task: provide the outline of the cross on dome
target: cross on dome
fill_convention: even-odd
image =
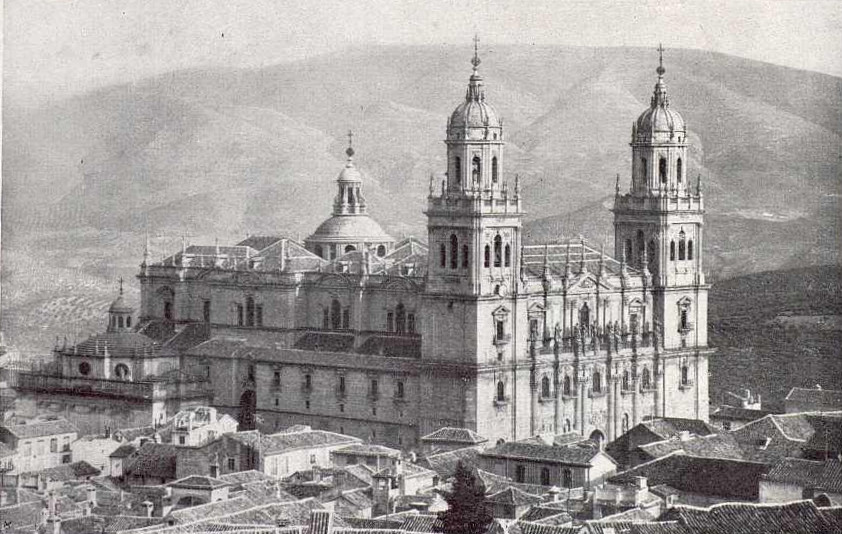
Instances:
[[[474,73],[476,71],[481,62],[481,61],[478,55],[478,44],[480,40],[476,33],[474,39],[473,37],[475,51],[474,56],[471,62],[474,68]]]
[[[664,48],[661,42],[658,47],[657,50],[659,53],[659,66],[656,70],[659,76],[663,76],[665,72],[665,68],[663,66],[663,53],[665,49]]]
[[[348,148],[346,149],[346,153],[349,158],[353,157],[354,153],[355,153],[353,147],[352,148],[353,138],[353,134],[352,130],[349,130],[347,134],[348,140]]]

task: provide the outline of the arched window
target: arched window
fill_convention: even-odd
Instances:
[[[455,270],[458,266],[458,250],[459,252],[458,243],[458,237],[453,233],[450,237],[450,268]]]
[[[647,158],[643,157],[645,158],[641,158],[641,170],[642,176],[644,180],[648,180],[648,162]]]
[[[648,265],[651,271],[656,266],[657,254],[656,248],[656,244],[654,240],[650,240],[648,245],[647,252]]]
[[[126,319],[126,327],[129,328],[131,327],[132,320],[131,316],[127,316]],[[692,242],[691,243],[692,245]]]
[[[416,331],[416,318],[415,314],[411,313],[410,313],[408,314],[407,315],[407,329],[409,333],[415,333]]]
[[[644,389],[651,389],[651,380],[650,371],[645,367],[642,373],[641,386]]]
[[[541,392],[542,397],[547,398],[551,397],[550,385],[550,381],[548,377],[544,376],[541,383]]]
[[[645,246],[645,236],[643,230],[638,230],[636,235],[637,257],[637,261],[639,265],[642,265],[642,259],[644,254]]]
[[[484,252],[484,267],[489,269],[490,265],[490,247],[489,245],[485,245]]]
[[[496,156],[492,158],[492,183],[498,183],[498,161]]]
[[[253,327],[254,323],[255,309],[254,300],[250,295],[246,299],[246,326]]]
[[[675,261],[675,244],[674,240],[670,240],[670,261]]]
[[[678,157],[676,167],[677,181],[678,183],[682,183],[682,172],[683,168],[682,159]]]
[[[173,312],[172,307],[173,309],[172,302],[170,301],[165,301],[164,304],[164,318],[169,321],[173,320]]]
[[[463,245],[462,250],[462,268],[468,268],[469,266],[470,253],[468,245]]]
[[[354,245],[350,245],[350,244],[345,246],[344,251],[346,253],[352,252],[356,250],[356,248]]]
[[[342,319],[341,314],[342,312],[340,302],[335,299],[331,303],[331,310],[330,314],[331,318],[331,328],[336,330],[341,328],[341,321]]]
[[[445,269],[446,265],[446,247],[444,243],[443,242],[440,246],[440,267]]]
[[[126,381],[130,379],[130,371],[128,366],[122,363],[115,366],[114,373],[115,371],[115,377],[117,380]]]
[[[480,157],[476,156],[472,160],[472,181],[476,182],[480,181],[481,175],[481,162]]]
[[[568,396],[572,395],[571,394],[571,381],[570,376],[566,375],[563,380],[563,395]]]
[[[601,391],[601,375],[599,371],[594,371],[593,376],[593,380],[592,388],[594,393],[600,393]]]
[[[667,180],[667,162],[665,158],[660,158],[659,163],[659,173],[661,184],[665,184]]]
[[[572,427],[569,419],[565,419],[564,426],[563,424],[563,429],[564,433],[568,433],[571,432]]]
[[[501,267],[502,263],[502,239],[500,235],[496,235],[494,239],[494,267]]]
[[[683,331],[688,329],[689,324],[688,317],[688,307],[683,307],[680,311],[680,320],[679,329]]]
[[[404,305],[401,303],[399,303],[396,308],[396,329],[397,333],[404,333],[406,329],[406,313]]]
[[[573,479],[572,472],[570,468],[564,468],[562,472],[562,481],[563,487],[568,488],[573,488]]]
[[[382,257],[385,256],[386,252],[386,248],[384,245],[380,245],[377,247],[377,251],[376,253],[378,257]]]
[[[622,389],[627,391],[630,387],[630,376],[628,371],[627,370],[623,372],[622,381]]]
[[[122,316],[119,316],[118,319],[118,326],[119,328],[123,328],[124,324],[124,320]]]
[[[623,416],[622,421],[622,433],[624,434],[628,432],[629,428],[629,416],[626,412]]]
[[[330,312],[328,308],[323,308],[322,323],[322,328],[324,329],[328,329],[330,324]]]
[[[504,263],[505,267],[510,267],[511,265],[511,249],[509,244],[506,244],[504,248]]]
[[[581,308],[579,312],[579,325],[586,327],[590,325],[589,314],[589,307],[587,303],[584,303]]]
[[[504,401],[505,399],[505,387],[503,382],[499,381],[497,384],[497,400],[500,401]]]
[[[688,240],[687,249],[687,259],[689,260],[693,260],[693,243],[692,239]]]
[[[689,384],[689,370],[687,366],[683,365],[681,369],[681,384],[685,386]]]
[[[545,486],[549,486],[550,484],[550,472],[549,468],[545,467],[541,469],[541,485]]]
[[[461,187],[462,177],[462,169],[461,158],[457,156],[454,162],[454,174],[455,186]]]
[[[679,240],[678,249],[678,259],[681,260],[685,260],[686,252],[686,243],[684,239],[683,238]]]
[[[633,247],[632,240],[630,239],[626,239],[625,242],[625,261],[629,262],[633,261]]]
[[[87,376],[91,371],[91,365],[87,362],[83,362],[79,364],[78,369],[80,374],[84,376]]]
[[[515,481],[518,483],[524,483],[525,481],[525,475],[526,471],[524,465],[517,465],[515,471]]]

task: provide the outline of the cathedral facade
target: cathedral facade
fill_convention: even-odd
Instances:
[[[703,195],[688,182],[686,127],[680,114],[670,108],[661,65],[650,105],[633,124],[631,185],[627,193],[617,188],[614,204],[615,243],[612,252],[581,238],[536,245],[523,244],[524,203],[519,181],[507,179],[504,123],[488,100],[476,53],[465,96],[448,119],[446,130],[447,170],[441,183],[431,178],[427,204],[427,240],[393,240],[368,213],[352,147],[338,179],[333,215],[302,243],[282,237],[251,237],[233,246],[188,246],[160,262],[150,262],[147,253],[140,269],[141,303],[136,331],[178,352],[180,371],[210,383],[213,407],[238,415],[242,430],[258,424],[279,427],[302,423],[404,448],[414,447],[420,437],[444,426],[466,427],[492,440],[522,439],[536,434],[569,432],[609,441],[646,418],[663,416],[708,419],[707,288],[702,269]],[[82,363],[62,371],[73,375]]]

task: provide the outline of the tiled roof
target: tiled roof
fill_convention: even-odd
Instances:
[[[310,517],[309,527],[306,534],[331,534],[333,519],[331,512],[327,510],[311,510]]]
[[[638,449],[652,458],[659,458],[677,451],[683,451],[690,455],[709,458],[727,458],[737,460],[744,458],[743,451],[736,439],[730,434],[714,434],[706,436],[696,437],[686,440],[682,440],[677,437],[661,441],[640,445]]]
[[[137,451],[137,447],[131,444],[123,444],[113,451],[109,456],[109,458],[125,458],[130,456]]]
[[[551,275],[557,279],[563,278],[569,249],[570,267],[574,276],[578,275],[580,266],[583,266],[586,273],[599,274],[600,259],[604,257],[604,267],[609,274],[616,275],[620,273],[620,262],[606,254],[602,254],[598,246],[579,239],[570,239],[562,243],[551,243],[539,245],[524,245],[522,254],[525,272],[531,277],[542,277],[546,257]],[[639,271],[627,266],[628,273],[633,276],[639,276]]]
[[[406,517],[406,518],[401,526],[402,531],[416,533],[429,533],[441,531],[441,522],[437,515],[425,514],[418,514]]]
[[[709,415],[711,419],[718,419],[732,421],[753,421],[774,413],[766,410],[751,409],[726,405],[723,405]]]
[[[569,526],[547,525],[535,522],[521,521],[520,520],[515,523],[521,534],[582,534],[582,526]]]
[[[175,478],[178,449],[175,445],[158,443],[145,443],[137,452],[132,459],[128,466],[124,468],[124,474],[127,474],[144,477],[154,477],[168,479]]]
[[[550,517],[566,513],[555,508],[546,507],[539,505],[534,505],[527,512],[522,515],[519,519],[523,521],[538,521]]]
[[[16,451],[5,444],[1,442],[0,443],[0,458],[3,458],[16,455]]]
[[[259,252],[260,251],[282,240],[284,238],[277,236],[250,236],[235,245],[238,247],[249,247]]]
[[[543,502],[542,497],[521,491],[513,487],[509,487],[501,491],[486,496],[486,501],[496,504],[500,504],[518,506],[534,505]]]
[[[694,457],[680,452],[675,452],[668,455],[637,466],[620,474],[610,477],[607,481],[613,484],[631,483],[637,475],[646,477],[650,486],[655,486],[664,484],[683,492],[733,498],[743,500],[756,500],[758,496],[758,489],[761,476],[767,472],[769,467],[762,463],[730,459]]]
[[[773,463],[784,457],[800,457],[806,442],[806,438],[813,435],[814,431],[806,418],[799,415],[771,415],[746,424],[728,434],[737,441],[742,451],[743,459]]]
[[[808,421],[815,431],[804,446],[805,450],[822,452],[829,451],[833,454],[842,452],[842,416],[826,414],[822,415],[811,415],[806,416]]]
[[[243,471],[225,474],[218,477],[221,480],[230,484],[238,485],[262,481],[274,481],[274,478],[262,472],[255,470],[249,470],[247,471]]]
[[[261,436],[260,443],[261,452],[265,455],[278,454],[298,449],[307,448],[337,446],[345,443],[349,444],[359,442],[358,438],[331,432],[320,430],[311,430],[311,431],[287,433],[279,433]]]
[[[107,353],[110,357],[122,358],[168,355],[176,355],[171,351],[162,347],[160,343],[139,332],[105,332],[95,334],[74,346],[63,350],[64,354],[69,354],[93,357],[102,357]]]
[[[421,352],[421,340],[420,336],[408,337],[403,337],[380,335],[371,335],[356,349],[358,353],[376,355],[387,357],[414,358],[420,358]]]
[[[119,515],[113,516],[91,515],[62,521],[61,526],[61,530],[62,534],[81,534],[104,533],[114,533],[126,530],[130,530],[161,524],[165,521],[160,517],[146,518],[148,517]]]
[[[700,436],[704,436],[716,433],[716,429],[703,421],[694,419],[674,418],[659,418],[642,422],[641,425],[649,430],[663,439],[667,439],[678,436],[682,432],[688,432]]]
[[[581,531],[590,534],[616,534],[620,533],[625,534],[702,534],[688,528],[679,522],[673,521],[663,521],[637,522],[629,521],[597,522],[593,521],[586,524],[586,530]],[[703,534],[708,534],[705,530]]]
[[[519,483],[515,483],[509,478],[494,474],[480,469],[476,469],[476,475],[482,482],[486,489],[486,494],[491,494],[499,492],[509,487],[513,487],[525,492],[537,495],[543,495],[547,489],[544,486],[531,484]]]
[[[792,503],[780,504],[727,503],[714,505],[708,508],[698,508],[678,505],[668,510],[661,516],[660,520],[676,520],[688,527],[693,532],[700,532],[706,534],[767,534],[771,533],[806,534],[827,533],[837,531],[838,525],[829,518],[824,516],[812,501],[797,501]]]
[[[192,475],[166,484],[171,487],[191,489],[205,489],[210,490],[222,487],[229,486],[227,482],[207,476]]]
[[[41,512],[44,508],[44,504],[39,500],[6,507],[0,509],[0,521],[2,521],[4,526],[10,529],[30,527],[37,525],[40,521]]]
[[[842,463],[838,460],[817,461],[791,458],[785,458],[771,468],[763,479],[769,481],[780,482],[838,493],[842,493]]]
[[[825,410],[836,409],[842,409],[842,390],[831,390],[812,388],[804,388],[794,387],[790,391],[784,400],[790,401],[815,404]]]
[[[379,445],[363,443],[357,443],[352,445],[335,450],[330,454],[345,454],[365,456],[386,456],[392,458],[400,458],[401,454],[400,450],[394,449]]]
[[[462,443],[472,445],[483,443],[489,441],[475,432],[467,428],[447,427],[443,427],[421,438],[421,441],[432,442]]]
[[[79,461],[70,464],[66,464],[29,472],[31,474],[41,474],[54,481],[70,481],[100,475],[100,470],[94,467],[85,461]]]
[[[442,479],[446,479],[450,477],[455,473],[457,465],[460,461],[467,466],[479,466],[479,451],[474,448],[464,448],[451,451],[444,452],[426,456],[421,461],[422,465],[424,464],[437,473]]]
[[[604,517],[598,520],[598,522],[623,522],[630,521],[635,522],[644,521],[649,522],[653,521],[657,518],[654,517],[646,511],[640,508],[632,508],[622,512]]]
[[[27,439],[73,433],[78,433],[78,429],[69,421],[60,417],[59,419],[43,421],[36,421],[25,424],[10,425],[4,427],[7,431],[18,439]]]
[[[506,442],[481,452],[480,455],[486,457],[493,457],[555,463],[569,465],[590,466],[594,457],[601,453],[598,449],[590,446],[568,446],[560,447],[517,442]]]
[[[391,529],[395,530],[400,528],[404,521],[404,519],[393,520],[380,518],[365,518],[349,517],[344,519],[350,528],[357,529],[365,529],[378,530]]]

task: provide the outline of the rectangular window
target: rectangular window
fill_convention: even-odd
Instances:
[[[50,441],[50,453],[54,453],[58,452],[58,439],[53,437]]]
[[[503,321],[498,319],[496,322],[496,338],[497,340],[501,340],[504,336],[504,323]]]
[[[316,456],[315,454],[311,454],[310,458],[310,462],[311,464],[315,464],[316,462]]]
[[[308,399],[306,402],[305,400],[305,407],[307,410],[311,410],[310,409],[311,404],[309,400]]]
[[[227,459],[227,464],[228,470],[233,471],[236,469],[236,462],[235,458],[231,457]]]
[[[350,327],[350,309],[346,307],[343,311],[342,318],[342,328],[345,329],[349,329]]]
[[[391,332],[394,331],[394,316],[393,312],[387,312],[387,331]]]
[[[330,318],[329,311],[326,307],[323,310],[322,324],[322,328],[325,329],[329,329],[330,325]]]
[[[203,300],[203,319],[205,323],[211,323],[211,300]]]
[[[376,398],[378,395],[378,386],[379,388],[378,380],[374,379],[372,380],[371,381],[371,395]]]
[[[345,409],[345,405],[344,404],[340,404],[339,406],[340,412],[344,413]]]
[[[404,398],[404,382],[402,381],[398,381],[397,383],[397,387],[396,396],[401,399]]]
[[[408,328],[408,332],[411,333],[415,333],[416,329],[416,321],[415,314],[411,313],[407,315]]]
[[[183,445],[186,443],[186,439],[185,436],[179,436],[179,440],[178,438],[179,444]]]
[[[256,326],[261,327],[263,326],[263,309],[262,305],[256,305],[255,311],[256,315]]]
[[[339,391],[342,395],[346,392],[346,384],[345,377],[340,375],[339,380]]]
[[[238,303],[237,308],[237,325],[240,326],[244,326],[244,310],[242,305]]]
[[[277,408],[279,405],[279,398],[275,398],[274,400],[274,404]]]
[[[280,387],[281,383],[281,372],[279,371],[274,371],[273,378],[273,385],[277,387]]]
[[[305,377],[305,389],[310,390],[312,387],[312,379],[310,374],[306,374]]]

